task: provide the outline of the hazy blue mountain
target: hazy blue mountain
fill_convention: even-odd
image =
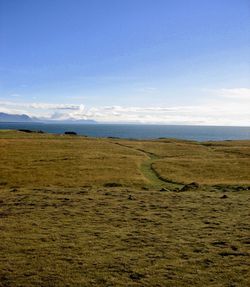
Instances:
[[[63,123],[68,124],[66,123],[73,124],[82,124],[80,123],[85,124],[95,124],[99,123],[94,120],[76,120],[72,119],[58,120],[50,120],[36,119],[36,121],[37,121],[45,123]]]
[[[30,122],[34,121],[28,116],[24,114],[19,115],[17,114],[9,114],[0,112],[0,122]]]
[[[60,120],[50,120],[42,118],[32,117],[32,118],[27,115],[23,114],[22,115],[14,114],[9,114],[0,112],[0,122],[35,122],[54,123],[75,123],[79,124],[83,123],[84,124],[96,124],[97,122],[93,120],[87,120],[89,119],[83,120],[77,120],[69,118],[70,119]]]

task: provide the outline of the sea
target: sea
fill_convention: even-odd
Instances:
[[[36,131],[41,130],[48,133],[61,134],[67,131],[73,131],[80,135],[103,138],[104,137],[126,138],[131,139],[147,139],[170,138],[182,139],[200,141],[204,141],[237,140],[250,139],[250,127],[222,126],[202,126],[180,125],[154,125],[132,124],[87,124],[65,123],[15,123],[0,122],[0,129],[11,129],[15,130],[22,129],[27,129]]]

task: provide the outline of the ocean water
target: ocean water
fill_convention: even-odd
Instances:
[[[94,137],[113,137],[137,139],[174,138],[200,141],[215,140],[227,140],[250,139],[250,127],[234,127],[212,126],[201,126],[167,125],[152,125],[118,124],[75,124],[53,123],[2,123],[0,125],[0,129],[20,129],[41,130],[45,132],[60,134],[66,131],[72,131],[76,132],[80,135],[84,135]]]

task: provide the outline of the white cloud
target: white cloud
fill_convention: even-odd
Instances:
[[[181,124],[204,125],[229,125],[250,126],[250,89],[246,88],[239,88],[237,89],[221,89],[212,91],[212,97],[208,97],[206,101],[198,105],[186,105],[155,107],[141,107],[129,106],[131,107],[116,106],[87,107],[83,105],[71,104],[32,103],[17,103],[9,101],[0,101],[0,112],[15,113],[25,113],[31,116],[40,117],[57,120],[76,119],[74,120],[87,119],[91,119],[103,122],[133,122],[163,124]]]
[[[0,101],[0,105],[7,106],[11,106],[24,108],[29,109],[38,109],[59,110],[78,110],[79,106],[80,105],[68,104],[60,104],[42,103],[33,103],[17,102],[7,101],[3,100],[5,101]]]
[[[20,109],[10,108],[11,107],[0,106],[0,112],[4,113],[13,114],[25,114],[25,111]]]
[[[59,104],[41,103],[32,103],[28,104],[25,104],[23,105],[29,108],[38,109],[61,110],[78,110],[78,105],[66,104]]]
[[[246,100],[250,101],[250,89],[248,88],[241,88],[227,89],[223,88],[225,89],[220,89],[216,91],[217,95],[218,95],[224,98],[239,100]]]

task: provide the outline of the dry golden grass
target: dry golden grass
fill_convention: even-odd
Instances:
[[[250,285],[249,276],[249,192],[228,192],[225,199],[220,192],[192,191],[179,193],[169,192],[146,191],[135,189],[114,188],[110,189],[76,188],[71,189],[57,188],[28,189],[24,188],[15,190],[6,188],[0,191],[0,241],[0,286],[50,287],[69,286],[143,286],[147,287],[198,286],[230,286],[245,287]]]
[[[185,157],[194,156],[201,156],[208,155],[212,154],[211,150],[208,148],[196,142],[179,140],[162,140],[140,141],[128,141],[124,140],[122,143],[133,148],[151,153],[160,158],[165,157],[178,157],[187,156]]]
[[[33,135],[21,133],[16,133],[14,138],[13,132],[7,134],[4,139],[2,131],[2,139],[0,139],[0,150],[1,158],[0,167],[1,171],[0,178],[0,184],[11,186],[64,186],[68,187],[90,185],[102,185],[106,183],[113,182],[124,185],[141,185],[148,182],[140,171],[140,164],[145,159],[145,155],[141,154],[136,151],[130,150],[117,145],[111,144],[106,140],[92,139],[78,137],[42,135],[37,134]]]
[[[95,139],[80,137],[27,133],[8,131],[1,131],[0,136],[1,171],[0,178],[0,186],[51,186],[75,187],[88,185],[101,186],[109,183],[113,183],[128,186],[160,185],[161,181],[157,179],[153,172],[163,179],[179,183],[188,183],[195,181],[201,184],[250,184],[249,172],[250,168],[250,141],[233,141],[200,143],[187,141],[173,140],[138,141],[103,139]]]
[[[231,184],[246,185],[250,184],[250,178],[249,174],[250,168],[250,163],[249,159],[235,158],[221,158],[217,159],[209,158],[182,158],[181,160],[178,158],[173,158],[156,161],[153,165],[153,167],[162,178],[175,182],[182,183],[186,184],[192,182],[196,182],[200,184],[207,184],[211,185],[220,184]]]
[[[249,190],[237,191],[232,186],[227,188],[203,186],[197,189],[178,193],[179,184],[167,184],[160,178],[186,183],[193,181],[208,184],[249,184],[249,141],[200,143],[170,140],[144,141],[135,141],[108,139],[95,139],[80,137],[0,131],[0,287],[86,287],[90,286],[103,287],[113,286],[162,287],[211,286],[241,287],[250,286],[249,261]],[[107,184],[123,186],[119,187],[103,187]]]
[[[148,153],[151,153],[156,157],[152,164],[153,168],[161,178],[171,181],[186,184],[194,181],[203,184],[208,184],[212,185],[217,184],[250,184],[250,141],[235,141],[213,142],[199,143],[195,142],[166,140],[159,141],[124,141],[125,145],[135,149],[144,151]]]

